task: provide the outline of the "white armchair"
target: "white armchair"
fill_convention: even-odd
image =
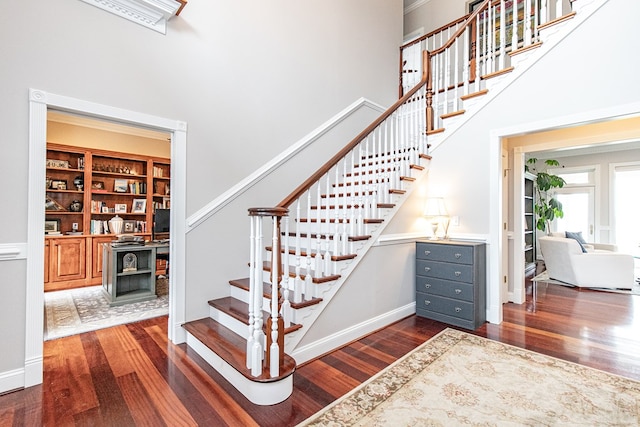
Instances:
[[[599,250],[591,252],[583,252],[578,242],[571,238],[547,236],[543,236],[539,238],[540,249],[550,278],[580,287],[615,289],[631,289],[634,283],[634,261],[632,255],[603,250]]]

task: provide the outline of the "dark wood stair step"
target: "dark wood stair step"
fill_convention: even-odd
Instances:
[[[263,383],[279,381],[289,376],[295,371],[296,363],[293,358],[285,354],[282,363],[279,376],[271,378],[269,374],[269,368],[265,361],[263,365],[263,373],[258,377],[251,376],[251,370],[246,368],[246,340],[240,337],[232,331],[209,317],[185,323],[182,327],[201,342],[208,348],[219,356],[246,378],[252,381]]]
[[[321,194],[321,198],[334,198],[358,196],[367,195],[372,195],[374,191],[366,191],[362,192],[345,193],[333,194]],[[388,194],[405,194],[407,190],[397,189],[390,189]]]
[[[314,205],[310,207],[312,208],[310,209],[315,210],[321,209],[319,210],[334,209],[344,209],[346,205],[319,206],[321,207]],[[377,207],[380,208],[391,208],[395,207],[395,204],[391,203],[377,203]],[[357,208],[361,207],[357,204],[351,205],[352,204],[347,204],[345,209]]]
[[[249,305],[246,303],[232,297],[225,297],[208,301],[209,305],[225,313],[248,326],[249,323],[248,319]],[[303,326],[301,325],[292,323],[290,327],[284,329],[284,333],[287,334],[299,329]],[[266,311],[263,311],[263,317],[264,321],[263,328],[266,334],[266,319],[270,317],[270,313]]]
[[[329,221],[325,218],[320,218],[319,222],[317,218],[310,218],[312,219],[304,218],[298,218],[296,222],[303,223],[328,223],[326,222],[333,223],[351,223],[350,219],[346,218],[329,218]],[[384,222],[384,219],[370,218],[368,219],[363,219],[364,224],[375,224]]]
[[[348,240],[352,242],[359,241],[367,240],[371,238],[371,235],[364,235],[360,236],[348,236]],[[319,237],[317,233],[311,233],[311,238],[314,239],[320,238],[323,239],[325,235],[320,235]],[[300,233],[300,237],[301,239],[305,239],[308,237],[307,233]],[[289,232],[289,236],[292,237],[296,237],[296,232]],[[329,240],[333,240],[333,235],[329,235]],[[285,234],[284,232],[283,235]]]
[[[306,307],[318,304],[322,302],[322,298],[313,298],[307,301],[303,297],[303,301],[299,303],[296,303],[290,300],[290,304],[292,308],[296,309],[300,309]],[[242,289],[248,292],[249,290],[249,284],[250,282],[249,278],[245,278],[241,279],[236,279],[229,282],[232,286]],[[270,299],[272,297],[271,290],[272,292],[271,284],[267,282],[263,282],[263,296]]]
[[[325,276],[317,278],[312,277],[312,282],[317,284],[329,282],[337,280],[342,276],[339,275],[328,275],[330,276]],[[263,270],[266,271],[271,272],[271,262],[265,261],[263,264]],[[295,267],[289,265],[289,277],[296,277]],[[306,268],[301,268],[300,278],[305,281],[306,275]]]
[[[332,261],[342,261],[352,259],[356,257],[356,254],[347,254],[345,255],[336,256],[332,255],[331,258]],[[306,250],[301,250],[300,256],[306,258],[307,254]],[[289,255],[297,255],[295,249],[289,249]],[[266,249],[268,252],[272,252],[272,246],[267,246]],[[317,252],[311,252],[309,255],[314,258],[317,254]],[[281,253],[285,252],[284,248],[282,248]]]

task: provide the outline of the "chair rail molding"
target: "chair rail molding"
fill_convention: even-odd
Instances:
[[[80,0],[86,3],[92,5],[161,33],[166,34],[167,21],[179,12],[181,8],[186,2],[174,0]]]
[[[0,244],[0,261],[9,260],[26,259],[27,247],[26,241],[25,243],[8,243]]]

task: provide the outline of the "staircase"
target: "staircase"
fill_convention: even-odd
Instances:
[[[229,297],[209,301],[210,317],[186,323],[187,343],[253,403],[267,405],[283,401],[291,394],[296,363],[288,354],[293,353],[306,332],[343,285],[414,188],[414,182],[427,173],[432,151],[468,120],[530,64],[545,44],[553,45],[563,38],[562,26],[568,26],[578,13],[592,14],[596,3],[607,0],[518,0],[514,9],[507,0],[486,0],[470,15],[402,47],[403,63],[399,100],[288,196],[274,207],[250,208],[251,229],[248,277],[230,280]],[[524,19],[524,10],[530,11],[531,19]]]

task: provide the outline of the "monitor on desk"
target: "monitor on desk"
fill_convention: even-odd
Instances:
[[[168,239],[169,237],[168,233],[170,232],[170,209],[156,209],[154,215],[153,239],[155,240],[159,238]]]

